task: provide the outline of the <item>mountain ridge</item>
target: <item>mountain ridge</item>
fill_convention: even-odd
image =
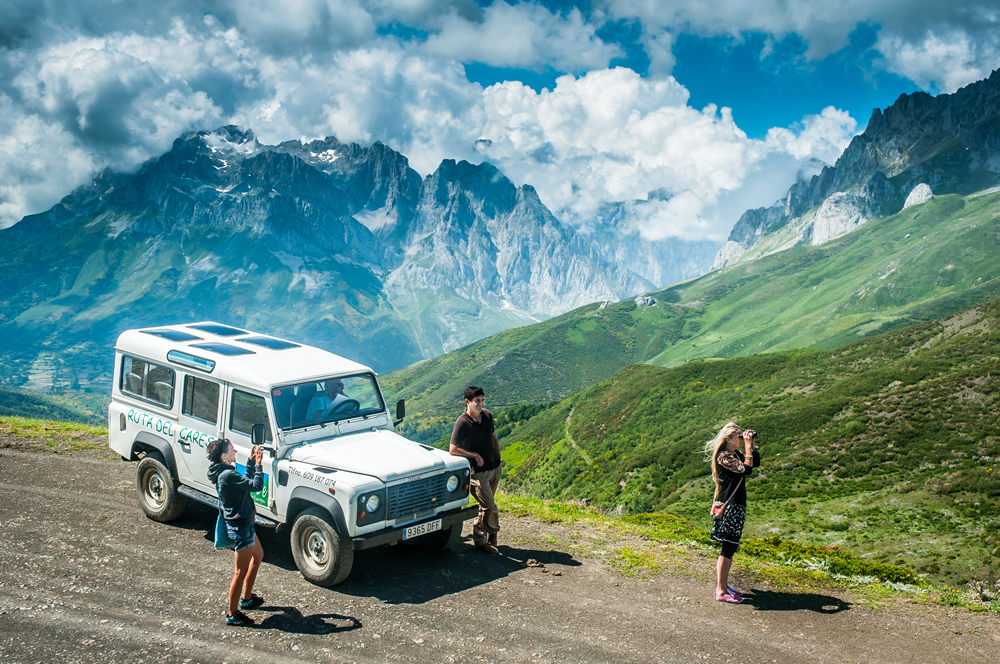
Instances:
[[[613,265],[588,236],[554,218],[530,185],[516,186],[492,165],[446,160],[426,179],[411,169],[405,156],[378,142],[366,147],[328,139],[263,146],[251,131],[228,125],[214,131],[190,132],[177,139],[169,152],[144,164],[134,173],[101,172],[50,209],[0,232],[0,258],[14,269],[0,277],[0,331],[25,340],[0,356],[8,381],[43,389],[68,386],[74,379],[86,388],[107,389],[108,373],[98,356],[122,329],[194,318],[210,318],[304,340],[382,369],[403,366],[510,327],[538,320],[592,300],[619,299],[656,285],[638,273],[649,268],[648,261]],[[698,242],[660,245],[636,238],[634,242],[690,255],[687,259],[666,257],[660,277],[674,270],[679,278],[706,270],[716,245]]]
[[[718,252],[712,269],[757,258],[797,245],[817,245],[837,237],[877,217],[884,217],[900,211],[907,196],[919,185],[927,186],[936,194],[969,194],[1000,185],[1000,69],[952,94],[933,96],[923,92],[903,94],[885,110],[874,109],[865,131],[855,136],[833,166],[825,165],[818,174],[797,180],[783,198],[769,207],[746,210],[734,226],[725,246]]]

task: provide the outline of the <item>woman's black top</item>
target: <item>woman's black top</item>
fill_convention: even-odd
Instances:
[[[755,448],[752,455],[753,467],[744,466],[745,457],[743,451],[738,449],[732,452],[722,450],[718,453],[717,460],[718,471],[721,482],[721,486],[716,500],[726,503],[731,495],[734,496],[729,504],[741,505],[745,506],[747,501],[746,492],[746,480],[760,464],[760,458],[759,451]]]
[[[236,527],[246,527],[253,523],[256,513],[256,509],[250,493],[262,491],[264,475],[261,466],[249,463],[246,467],[245,475],[240,475],[236,468],[230,465],[219,463],[210,463],[207,475],[210,481],[217,485],[224,519]]]

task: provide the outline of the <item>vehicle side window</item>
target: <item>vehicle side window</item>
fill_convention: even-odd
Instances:
[[[189,375],[184,377],[184,392],[182,404],[182,413],[212,424],[217,424],[220,387],[217,383]]]
[[[252,424],[261,423],[265,425],[265,441],[272,442],[271,431],[268,415],[264,398],[233,389],[232,395],[230,413],[229,429],[250,436]]]
[[[120,390],[125,393],[133,395],[158,404],[166,408],[172,408],[175,382],[175,373],[173,369],[128,356],[123,356],[120,383]]]

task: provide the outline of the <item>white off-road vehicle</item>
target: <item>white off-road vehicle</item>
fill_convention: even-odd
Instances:
[[[117,339],[112,401],[109,407],[109,446],[126,460],[137,461],[137,492],[140,505],[149,518],[166,523],[179,517],[189,498],[218,508],[217,490],[208,479],[207,445],[216,438],[228,438],[237,450],[238,470],[243,470],[253,444],[263,445],[264,488],[252,496],[257,506],[259,527],[290,527],[291,549],[300,572],[311,582],[327,587],[345,580],[351,569],[355,550],[409,540],[439,550],[451,549],[460,539],[463,521],[474,517],[479,508],[469,506],[470,467],[466,459],[405,439],[393,431],[404,415],[404,403],[399,401],[393,422],[372,369],[320,349],[211,322],[204,322],[126,331]]]

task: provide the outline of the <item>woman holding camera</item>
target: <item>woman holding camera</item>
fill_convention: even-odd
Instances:
[[[226,624],[238,626],[252,626],[255,622],[239,609],[252,609],[264,604],[263,599],[252,592],[255,581],[263,556],[262,548],[255,534],[254,524],[256,509],[250,494],[262,490],[264,476],[261,468],[262,450],[259,446],[253,446],[243,476],[236,470],[236,450],[228,439],[223,438],[210,442],[207,450],[209,461],[208,478],[217,488],[228,535],[235,545],[235,572],[230,586]]]
[[[729,603],[739,603],[743,601],[742,594],[727,583],[733,557],[739,546],[746,514],[746,480],[760,463],[760,456],[754,444],[755,430],[742,431],[735,423],[729,421],[705,447],[706,454],[711,460],[712,475],[716,488],[713,514],[716,518],[709,540],[722,543],[722,548],[717,563],[717,577],[716,600]],[[740,450],[741,442],[744,449]]]

